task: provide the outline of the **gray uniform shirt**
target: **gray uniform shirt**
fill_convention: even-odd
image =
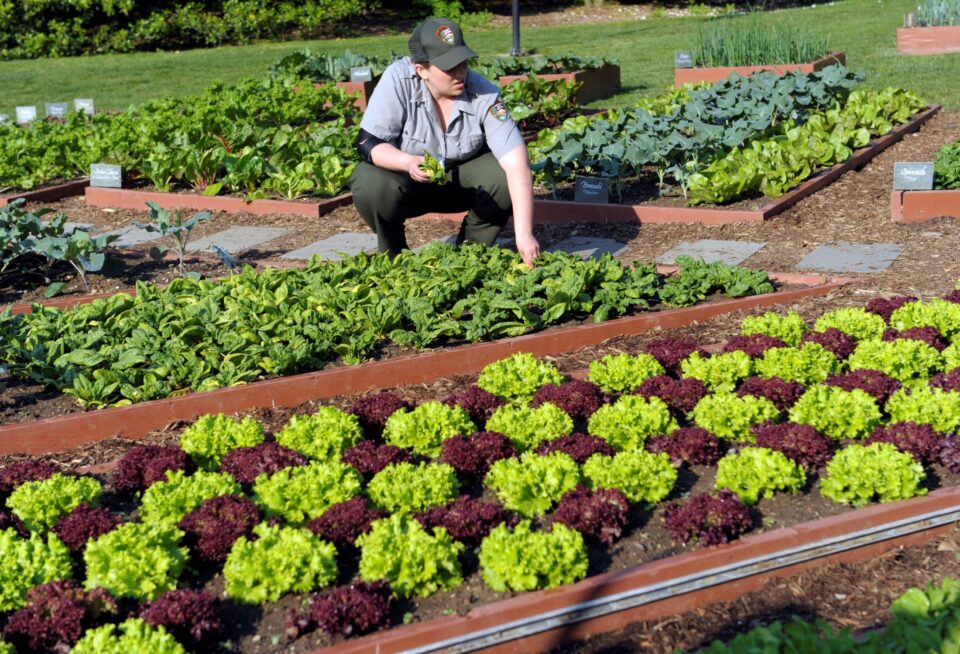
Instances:
[[[442,131],[441,124],[428,89],[416,73],[414,65],[408,56],[393,63],[385,70],[370,99],[361,123],[363,130],[409,154],[423,155],[425,150],[448,166],[469,159],[481,151],[485,144],[498,160],[523,142],[522,136],[500,96],[499,87],[472,70],[468,73],[464,92],[456,98],[446,134]]]

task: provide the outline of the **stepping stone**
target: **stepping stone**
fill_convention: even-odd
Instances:
[[[722,240],[704,239],[696,242],[683,242],[666,252],[656,259],[657,263],[673,265],[678,256],[687,255],[697,259],[702,259],[708,263],[721,262],[730,265],[738,265],[764,247],[766,242],[759,243],[731,240]]]
[[[887,269],[890,265],[903,251],[903,246],[888,243],[866,244],[839,242],[833,245],[824,245],[817,248],[806,256],[797,264],[797,268],[834,272],[849,272],[862,273],[881,272]]]
[[[149,232],[143,229],[135,227],[130,227],[109,231],[98,235],[110,235],[119,234],[120,238],[111,243],[112,246],[121,248],[133,246],[157,240],[162,236],[157,232]]]
[[[351,255],[377,250],[377,237],[371,233],[356,233],[349,232],[338,234],[296,250],[283,254],[281,258],[288,259],[299,259],[306,260],[317,254],[324,260],[339,261],[342,257],[340,253]]]
[[[190,252],[205,250],[212,245],[216,245],[231,253],[241,252],[284,235],[290,231],[286,229],[249,226],[235,227],[194,240],[187,244],[186,250]]]
[[[433,243],[442,243],[455,244],[457,237],[456,235],[452,235],[441,239],[436,239],[412,248],[412,252],[419,253],[424,247]]]
[[[607,252],[614,257],[626,249],[626,244],[612,239],[585,237],[569,237],[551,246],[548,250],[564,252],[577,255],[584,259],[592,257],[599,258]]]
[[[64,233],[68,235],[73,233],[76,229],[84,229],[89,232],[93,232],[93,225],[86,223],[78,223],[69,221],[63,224]]]

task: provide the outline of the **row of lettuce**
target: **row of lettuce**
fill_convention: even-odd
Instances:
[[[549,189],[573,180],[577,174],[611,178],[614,191],[622,190],[628,182],[652,177],[662,187],[670,179],[693,204],[720,204],[755,195],[779,196],[822,168],[848,159],[853,151],[908,120],[925,105],[915,94],[898,89],[868,90],[859,87],[863,77],[837,64],[817,73],[777,75],[769,71],[742,78],[736,75],[712,86],[687,89],[669,95],[652,110],[650,106],[610,112],[603,116],[569,118],[560,129],[541,132],[529,146],[537,179]]]
[[[560,252],[542,254],[535,269],[526,269],[515,252],[495,247],[434,243],[391,260],[387,255],[359,255],[336,262],[313,261],[303,269],[254,271],[250,267],[222,281],[178,279],[165,289],[138,282],[135,296],[119,294],[65,311],[36,305],[32,313],[15,315],[9,310],[0,316],[0,360],[10,373],[64,391],[88,407],[119,405],[245,383],[270,376],[320,369],[335,359],[351,365],[369,358],[386,345],[419,348],[516,336],[573,319],[592,318],[596,322],[661,305],[688,306],[719,292],[733,298],[774,291],[766,272],[681,258],[680,273],[664,277],[650,264],[625,265],[609,256],[588,260]]]
[[[608,355],[591,363],[587,380],[568,381],[552,364],[521,353],[486,366],[475,384],[415,406],[388,392],[365,396],[344,410],[329,406],[292,417],[271,435],[252,417],[203,416],[183,431],[178,445],[142,445],[124,455],[106,486],[94,476],[65,474],[54,463],[27,458],[0,469],[0,610],[8,614],[3,636],[21,652],[49,651],[78,642],[73,652],[103,651],[107,645],[147,652],[199,648],[220,638],[217,601],[190,581],[221,573],[229,602],[257,605],[342,584],[309,600],[288,626],[291,638],[320,627],[334,636],[364,633],[391,625],[391,598],[421,597],[455,588],[464,581],[464,557],[475,552],[483,581],[495,592],[543,589],[582,580],[593,564],[588,543],[611,546],[652,508],[676,542],[722,543],[736,538],[757,523],[756,507],[777,493],[805,491],[816,476],[821,495],[854,506],[922,495],[934,483],[927,470],[960,472],[960,352],[955,340],[960,332],[960,292],[941,300],[886,299],[822,314],[810,328],[794,314],[752,316],[718,354],[709,355],[695,343],[667,338],[650,342],[640,354]],[[709,474],[701,466],[715,466],[715,491],[670,502],[683,466],[695,475]],[[342,562],[359,556],[357,579],[343,578]]]

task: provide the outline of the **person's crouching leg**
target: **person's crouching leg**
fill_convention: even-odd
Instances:
[[[471,207],[461,226],[457,242],[469,241],[492,245],[512,214],[512,205],[505,173],[492,153],[488,152],[459,166],[458,173],[460,186],[474,190]]]
[[[407,205],[415,183],[406,175],[387,170],[361,161],[356,167],[349,180],[349,186],[353,195],[353,202],[359,214],[377,236],[379,252],[389,252],[393,258],[407,247],[404,224],[407,216]]]

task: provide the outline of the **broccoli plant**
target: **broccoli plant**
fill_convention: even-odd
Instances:
[[[212,214],[206,211],[196,213],[184,221],[183,213],[179,211],[172,218],[167,210],[152,202],[147,202],[152,222],[146,223],[134,222],[135,226],[151,233],[158,233],[160,237],[170,239],[177,257],[180,276],[199,278],[198,274],[187,274],[184,265],[186,250],[192,230],[199,224],[210,219]],[[165,246],[155,246],[150,249],[149,254],[154,261],[161,261],[170,249]]]

